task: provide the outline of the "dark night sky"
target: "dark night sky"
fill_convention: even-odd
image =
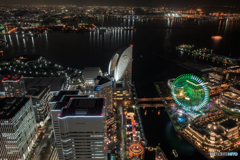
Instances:
[[[50,4],[64,5],[68,4],[85,5],[125,5],[144,6],[157,6],[155,7],[162,5],[176,6],[181,5],[226,5],[232,5],[239,6],[240,4],[240,0],[0,0],[1,1],[0,3],[9,4],[47,4],[45,5]]]

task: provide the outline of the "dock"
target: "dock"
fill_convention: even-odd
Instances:
[[[198,56],[202,58],[202,59],[206,58],[208,61],[208,59],[212,59],[213,62],[222,63],[225,65],[227,64],[230,65],[237,65],[240,60],[240,59],[230,58],[230,57],[219,55],[212,52],[214,51],[206,48],[202,48],[193,50],[191,49],[195,46],[193,45],[186,45],[182,44],[184,45],[180,45],[176,47],[176,50],[181,52],[179,53],[187,53],[189,55],[194,56]]]

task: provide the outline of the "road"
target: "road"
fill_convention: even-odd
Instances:
[[[39,158],[39,154],[40,154],[43,147],[46,142],[47,142],[49,134],[50,134],[51,130],[51,129],[48,128],[45,133],[44,136],[45,136],[44,139],[42,139],[39,145],[35,151],[35,155],[33,159],[34,160],[38,160]]]
[[[124,128],[123,123],[124,125],[123,116],[123,108],[120,104],[120,108],[121,120],[121,138],[122,142],[120,150],[121,158],[123,160],[125,160],[125,151],[124,153],[125,148],[125,144],[123,130]]]

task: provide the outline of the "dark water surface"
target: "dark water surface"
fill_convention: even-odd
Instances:
[[[222,55],[234,57],[240,57],[240,22],[214,21],[203,20],[189,21],[183,21],[179,18],[174,20],[156,19],[145,21],[134,21],[122,20],[110,18],[99,19],[85,22],[89,23],[93,23],[108,27],[135,27],[137,31],[129,30],[130,31],[117,30],[104,32],[62,33],[54,33],[40,34],[33,38],[26,40],[19,38],[22,35],[7,35],[1,38],[5,38],[10,42],[6,51],[0,58],[1,59],[27,54],[43,55],[49,60],[55,63],[65,66],[82,69],[87,66],[100,67],[106,73],[109,61],[115,51],[124,46],[133,44],[133,79],[137,88],[138,97],[157,97],[158,95],[155,89],[153,82],[162,81],[166,81],[171,78],[173,78],[185,73],[193,73],[193,71],[183,68],[164,58],[178,60],[179,56],[176,56],[175,49],[176,46],[184,43],[187,44],[195,45],[195,48],[205,48],[214,49],[215,53]],[[204,157],[199,153],[189,144],[176,134],[166,112],[161,108],[161,115],[158,116],[155,108],[147,108],[148,112],[147,116],[142,115],[145,111],[141,110],[146,137],[149,144],[154,145],[160,143],[163,150],[170,159],[174,159],[171,153],[172,149],[176,149],[179,155],[179,159],[204,159]],[[154,152],[147,152],[146,160],[154,159]],[[221,35],[223,38],[219,41],[212,40],[210,36]]]
[[[149,108],[143,109],[141,109],[141,113],[145,134],[148,140],[148,145],[153,146],[157,146],[160,142],[160,146],[166,155],[168,159],[175,159],[175,158],[172,153],[172,149],[176,150],[179,156],[178,160],[179,159],[189,159],[194,158],[198,160],[199,159],[205,159],[205,157],[203,156],[190,145],[176,133],[174,129],[166,111],[164,111],[164,108],[159,108],[157,109],[153,107]],[[153,152],[147,152],[147,156],[148,158],[146,160],[150,159],[154,159],[155,153]],[[146,109],[147,110],[147,114],[145,117],[144,113]],[[160,115],[157,115],[157,113],[160,109]]]

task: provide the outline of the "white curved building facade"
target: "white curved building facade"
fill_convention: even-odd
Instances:
[[[109,65],[108,72],[109,75],[113,75],[114,73],[114,69],[115,71],[116,66],[119,56],[118,52],[117,54],[116,52],[110,61]]]
[[[117,81],[124,79],[126,81],[130,81],[131,83],[132,67],[132,46],[124,48],[123,48],[117,51],[114,55],[110,61],[109,66],[109,71],[108,69],[109,75],[114,76],[114,80]]]

